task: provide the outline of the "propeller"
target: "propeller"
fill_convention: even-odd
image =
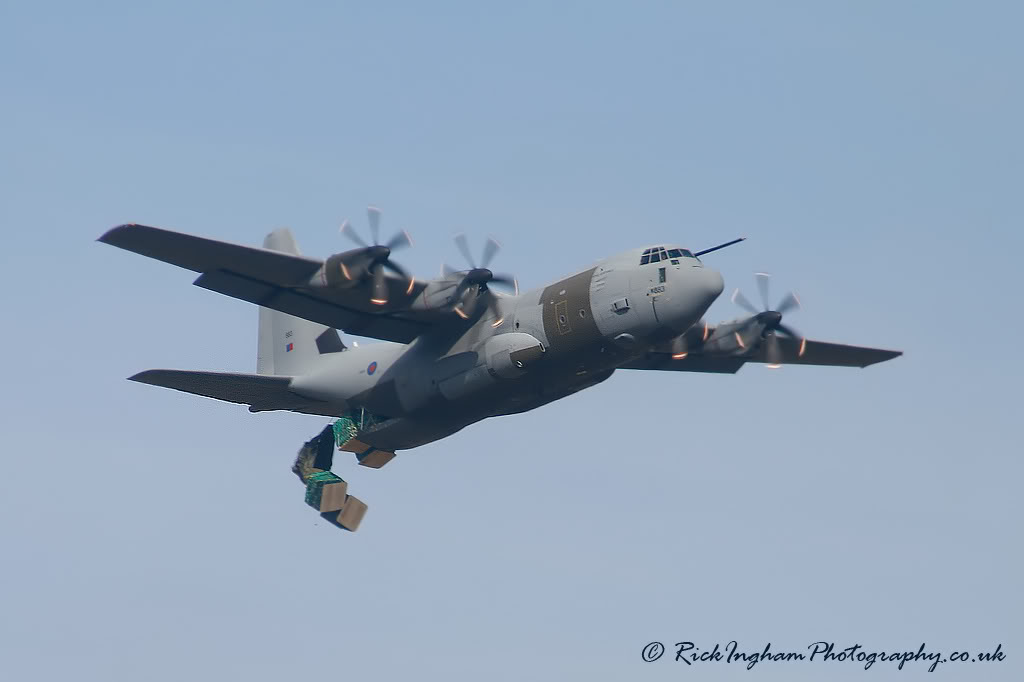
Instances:
[[[672,359],[685,359],[689,353],[689,346],[685,333],[672,339],[670,350]]]
[[[407,293],[411,294],[415,280],[403,267],[391,260],[392,252],[412,245],[412,241],[407,232],[403,231],[396,234],[384,244],[380,244],[380,210],[374,206],[368,206],[367,211],[370,232],[373,243],[369,244],[357,233],[348,220],[343,221],[339,231],[360,248],[339,264],[344,277],[349,280],[367,276],[371,282],[371,303],[378,305],[388,304],[388,288],[384,270],[389,270],[409,281]]]
[[[496,290],[504,290],[514,295],[518,295],[518,282],[512,275],[493,273],[488,266],[501,247],[499,242],[490,237],[485,244],[478,265],[471,252],[466,235],[461,233],[455,236],[454,240],[457,247],[469,265],[469,270],[458,271],[448,265],[442,265],[442,276],[449,281],[457,282],[452,298],[455,302],[453,310],[464,319],[469,319],[472,315],[481,299],[494,316],[493,328],[499,326],[503,321],[499,308],[498,300],[492,287]]]
[[[701,320],[681,335],[674,337],[669,344],[669,351],[673,359],[682,360],[688,356],[691,348],[700,348],[708,339],[712,330],[709,325],[705,320]]]
[[[751,314],[756,321],[764,327],[764,337],[765,357],[769,368],[779,368],[783,363],[783,353],[776,334],[780,333],[794,339],[799,339],[800,343],[798,355],[802,356],[806,347],[806,339],[793,328],[782,323],[783,314],[800,307],[800,301],[794,292],[788,292],[773,310],[770,305],[770,282],[771,274],[759,272],[755,274],[757,286],[763,306],[763,310],[759,310],[737,289],[733,292],[732,301]],[[743,340],[737,334],[737,341],[743,347]]]

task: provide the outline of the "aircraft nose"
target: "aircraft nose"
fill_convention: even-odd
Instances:
[[[707,268],[703,268],[701,273],[702,277],[702,285],[711,301],[714,301],[722,292],[724,288],[724,280],[719,272]]]

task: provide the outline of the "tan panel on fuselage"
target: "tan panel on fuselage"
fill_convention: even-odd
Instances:
[[[550,350],[558,354],[575,351],[598,344],[602,338],[595,321],[590,299],[591,280],[596,267],[591,269],[555,283],[545,288],[541,296],[543,326]]]

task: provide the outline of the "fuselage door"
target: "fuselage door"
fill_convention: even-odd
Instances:
[[[648,282],[647,292],[650,298],[655,321],[659,325],[662,321],[659,315],[659,303],[664,304],[669,294],[669,287],[670,271],[676,269],[679,263],[678,258],[670,258],[670,252],[663,247],[660,247],[651,251],[648,263],[641,268],[647,276]],[[673,251],[674,255],[678,255],[678,251]]]
[[[651,269],[650,288],[655,316],[660,324],[671,324],[673,316],[672,304],[674,299],[684,294],[679,288],[685,280],[686,273],[693,267],[702,267],[700,261],[695,258],[690,251],[678,248],[670,248],[660,251],[659,262],[654,263],[654,253],[651,254],[651,263],[647,267]],[[679,301],[673,302],[678,305]]]
[[[665,305],[669,294],[668,287],[669,270],[671,266],[667,263],[659,263],[657,267],[651,269],[651,285],[649,291],[651,295],[651,299],[654,312],[655,320],[660,324],[662,320],[659,316],[658,305]]]
[[[666,283],[658,281],[664,275],[667,279],[667,272],[663,269],[668,263],[662,263],[659,251],[655,249],[649,256],[645,253],[641,263],[633,272],[630,279],[630,285],[632,302],[638,314],[638,332],[642,335],[650,334],[660,325],[657,316],[657,298],[665,292]]]

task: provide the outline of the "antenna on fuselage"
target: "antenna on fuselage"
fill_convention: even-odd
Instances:
[[[698,257],[727,247],[738,243],[746,240],[746,237],[741,237],[731,241],[694,253],[694,255]]]

